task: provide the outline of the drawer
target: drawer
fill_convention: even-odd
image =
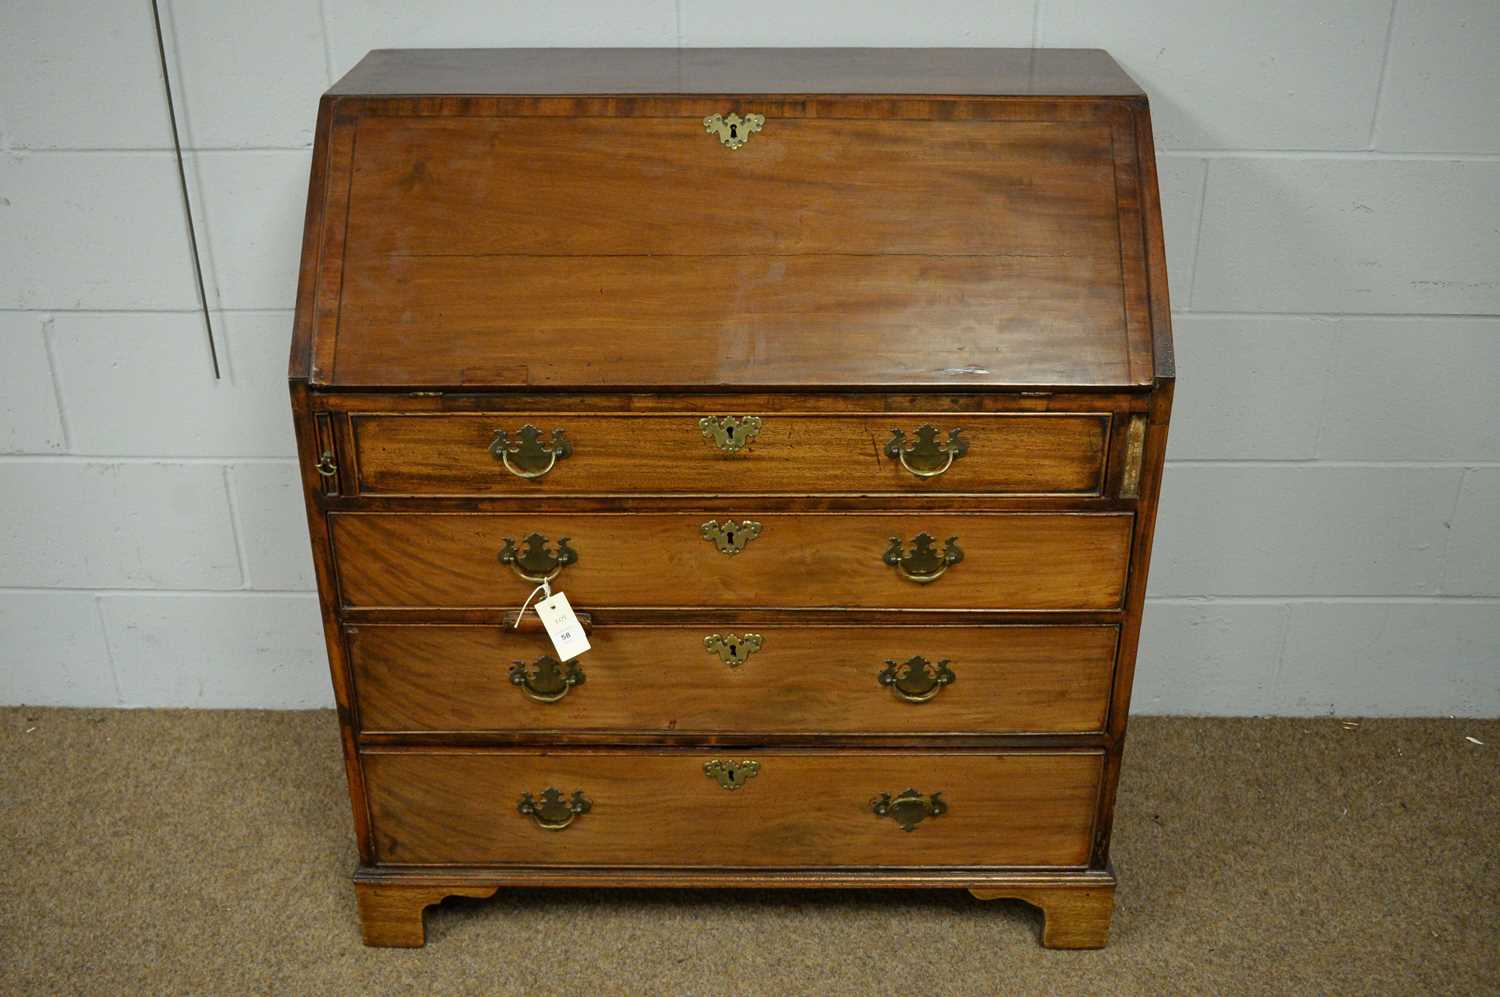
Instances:
[[[1098,751],[977,753],[892,751],[838,752],[555,751],[378,749],[362,752],[377,861],[388,865],[628,865],[734,867],[861,866],[1083,866],[1088,862],[1104,757]],[[714,760],[755,763],[754,775],[739,766],[730,790],[705,771]],[[897,802],[908,789],[927,800]],[[561,793],[562,805],[548,803],[548,789]],[[576,815],[566,807],[576,792],[581,795]],[[527,793],[537,814],[520,812]],[[887,796],[885,816],[874,812],[880,797]],[[554,831],[538,820],[567,825]]]
[[[566,591],[573,607],[843,608],[1117,610],[1122,603],[1131,534],[1131,513],[836,513],[763,514],[722,506],[711,511],[667,514],[579,513],[560,514],[336,513],[329,516],[343,601],[349,607],[519,607],[542,572],[556,570],[555,587]],[[508,549],[516,563],[500,563]],[[948,566],[943,553],[962,559]]]
[[[442,625],[361,625],[347,630],[363,732],[514,732],[736,734],[1088,733],[1104,729],[1118,632],[1114,626],[779,626],[707,627],[612,625],[593,628],[590,652],[559,668],[545,634],[490,626]]]
[[[717,494],[917,493],[1097,494],[1101,491],[1108,414],[779,415],[608,415],[565,413],[352,414],[351,418],[360,493],[368,495]],[[566,446],[553,444],[559,431]]]

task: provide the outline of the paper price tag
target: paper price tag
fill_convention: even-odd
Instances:
[[[571,607],[564,593],[558,592],[537,602],[535,608],[554,646],[559,661],[566,662],[589,650],[590,646],[583,628]]]

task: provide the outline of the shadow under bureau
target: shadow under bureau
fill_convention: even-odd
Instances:
[[[1062,50],[635,50],[374,51],[324,97],[319,111],[289,372],[302,478],[361,863],[354,878],[367,943],[421,945],[423,908],[446,897],[533,886],[949,887],[1042,907],[1045,945],[1095,948],[1106,941],[1116,879],[1107,859],[1173,383],[1167,288],[1147,100],[1104,52]],[[544,580],[570,598],[592,650],[562,662],[524,599]]]

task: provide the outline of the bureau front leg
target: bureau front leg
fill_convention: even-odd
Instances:
[[[356,883],[355,886],[364,944],[376,947],[422,947],[425,943],[424,909],[450,896],[461,896],[485,900],[495,894],[497,886],[437,886],[424,884]]]
[[[1018,899],[1042,910],[1044,919],[1041,939],[1043,947],[1058,949],[1099,949],[1107,944],[1114,902],[1114,885],[1091,885],[1084,886],[1026,886],[994,889],[974,888],[969,892],[979,900]]]

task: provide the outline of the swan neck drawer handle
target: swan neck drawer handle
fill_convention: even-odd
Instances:
[[[961,562],[964,558],[964,553],[957,543],[957,537],[949,537],[940,552],[937,548],[935,538],[923,531],[913,539],[911,551],[906,553],[903,541],[898,537],[890,537],[890,544],[883,556],[883,562],[896,569],[900,577],[917,584],[929,584],[941,577],[948,568]]]
[[[885,668],[877,675],[880,685],[888,686],[897,698],[910,703],[923,703],[931,700],[956,679],[947,659],[932,663],[918,654],[899,664],[895,659],[885,660]]]
[[[565,566],[576,563],[579,554],[569,546],[569,537],[559,537],[555,552],[548,549],[548,537],[533,531],[522,540],[523,549],[518,549],[513,538],[505,537],[498,558],[500,563],[510,566],[522,580],[537,584],[554,579]]]
[[[916,429],[916,439],[908,444],[905,432],[900,428],[891,429],[891,438],[885,446],[886,456],[898,459],[902,467],[918,478],[930,478],[939,476],[947,472],[954,462],[968,452],[968,441],[961,436],[963,430],[959,428],[952,429],[945,440],[939,440],[939,432],[932,424],[925,424]]]
[[[541,655],[529,669],[524,661],[514,661],[509,673],[510,682],[521,690],[528,698],[540,703],[548,704],[560,701],[576,686],[585,682],[584,672],[576,660],[564,664],[549,655]]]
[[[882,794],[871,802],[871,808],[876,817],[888,817],[896,821],[903,831],[911,833],[923,820],[939,818],[948,811],[948,804],[941,799],[941,793],[926,795],[920,793],[915,789],[910,788],[893,797],[889,794]]]
[[[551,831],[561,831],[571,825],[575,818],[588,812],[592,806],[582,790],[576,790],[569,799],[565,799],[561,791],[552,786],[543,791],[539,801],[529,792],[523,794],[517,808],[520,814],[531,817],[538,827]]]
[[[505,429],[497,430],[488,450],[511,474],[524,479],[538,479],[552,471],[558,461],[572,455],[572,445],[566,438],[564,428],[553,429],[551,442],[543,442],[541,429],[527,423],[517,432],[518,440],[513,442]]]

